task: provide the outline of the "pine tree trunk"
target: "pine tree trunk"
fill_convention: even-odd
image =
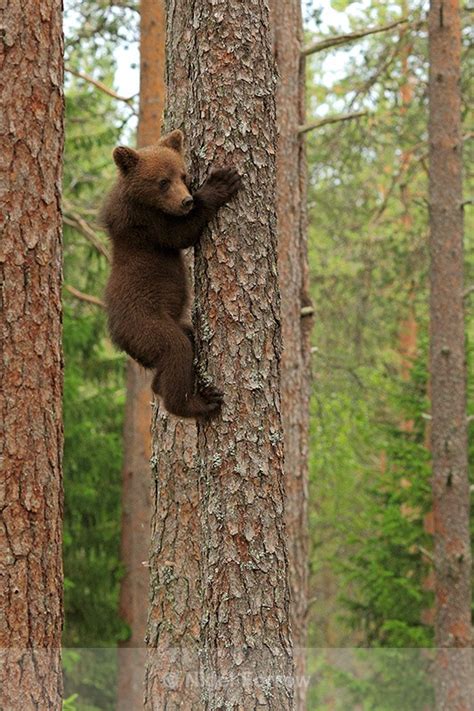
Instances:
[[[302,711],[306,706],[305,668],[307,635],[308,536],[307,527],[308,451],[309,400],[310,394],[310,334],[312,322],[308,284],[306,205],[307,171],[303,136],[298,133],[298,127],[305,124],[305,63],[301,55],[302,35],[301,0],[272,0],[271,7],[274,38],[274,52],[279,78],[276,98],[278,130],[277,177],[278,266],[281,299],[282,340],[281,383],[282,413],[285,448],[286,493],[285,512],[289,560],[291,598],[290,613],[294,649],[297,685],[295,689],[295,707]]]
[[[417,326],[415,308],[415,288],[413,284],[408,295],[407,313],[401,324],[399,336],[399,353],[401,357],[401,376],[404,381],[409,380],[413,362],[417,349]],[[401,60],[402,82],[400,89],[401,106],[399,111],[405,116],[413,100],[413,85],[410,80],[410,57],[412,53],[412,43],[405,42],[401,48]],[[405,233],[409,233],[414,225],[410,208],[412,201],[409,182],[401,186],[401,192],[400,196],[403,207],[401,218],[402,228]],[[401,168],[406,174],[413,159],[413,149],[404,147],[401,154],[400,161]],[[409,13],[408,0],[401,0],[400,9],[402,17],[407,17]],[[407,420],[401,424],[403,431],[409,432],[413,431],[413,421]],[[406,33],[406,28],[402,28],[401,34]]]
[[[461,34],[459,4],[454,1],[432,0],[429,17],[430,88],[430,117],[429,124],[430,158],[431,346],[432,442],[435,537],[436,643],[438,648],[436,671],[436,704],[439,711],[468,711],[472,706],[471,567],[469,524],[469,493],[467,459],[465,340],[463,300],[463,238],[460,69]]]
[[[180,708],[195,711],[203,708],[199,683],[199,660],[198,656],[201,612],[200,571],[200,535],[198,473],[196,466],[197,424],[168,415],[157,400],[154,406],[152,429],[153,512],[150,557],[151,588],[147,632],[147,655],[145,685],[145,708],[149,711]],[[169,43],[168,39],[168,72],[167,81],[166,130],[170,131],[184,125],[183,106],[183,91],[190,88],[182,79],[183,66],[170,67]],[[168,16],[166,36],[173,30],[172,19]]]
[[[151,442],[150,428],[151,378],[136,363],[129,359],[127,364],[125,417],[124,422],[124,459],[122,481],[121,559],[125,569],[120,592],[120,616],[130,627],[130,637],[119,645],[117,695],[117,711],[134,711],[143,707],[143,686],[145,655],[144,643],[149,585],[149,575],[147,566],[151,507],[150,484],[150,466],[149,462]]]
[[[151,515],[150,474],[151,434],[151,376],[130,359],[127,364],[125,417],[124,422],[124,461],[123,468],[121,558],[126,570],[121,585],[120,614],[130,627],[131,635],[127,641],[120,644],[117,703],[117,711],[132,711],[143,708],[143,684],[146,653],[144,638],[146,629],[149,576],[147,565]],[[164,69],[165,41],[165,12],[162,0],[140,0],[140,101],[137,144],[140,148],[159,140],[165,96]]]
[[[200,541],[198,475],[195,461],[196,427],[193,422],[179,420],[156,407],[153,419],[153,445],[152,466],[154,478],[152,533],[150,556],[151,590],[147,634],[148,651],[145,684],[145,708],[149,711],[161,711],[165,709],[183,709],[194,711],[202,708],[198,678],[199,666],[198,654],[201,601],[199,581]]]
[[[289,593],[283,502],[283,433],[280,414],[279,367],[281,341],[276,265],[275,180],[276,125],[275,114],[275,74],[272,58],[267,3],[263,0],[236,3],[197,1],[191,5],[183,0],[168,0],[169,73],[178,92],[173,101],[189,142],[194,176],[201,183],[213,163],[235,164],[244,177],[244,189],[229,206],[221,210],[196,250],[195,272],[196,306],[195,315],[201,370],[225,390],[225,403],[221,417],[198,428],[198,461],[201,490],[203,534],[202,568],[203,608],[201,681],[205,709],[252,709],[258,707],[282,710],[292,708],[293,663],[289,629]]]
[[[1,402],[3,441],[0,492],[0,708],[6,711],[40,709],[59,711],[62,705],[61,632],[63,615],[62,596],[62,458],[61,247],[61,220],[60,201],[63,143],[63,57],[61,3],[56,0],[32,1],[7,0],[0,8],[3,47],[1,80],[2,116],[0,127],[2,187],[0,212],[3,230],[0,246],[0,272],[2,284],[2,363]]]
[[[141,0],[140,5],[140,101],[137,144],[139,148],[156,143],[160,136],[166,96],[165,73],[166,14],[163,0]]]

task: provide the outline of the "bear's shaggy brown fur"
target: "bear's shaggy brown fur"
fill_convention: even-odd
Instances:
[[[102,221],[112,241],[113,247],[112,269],[106,290],[106,304],[110,334],[115,344],[146,368],[156,369],[151,389],[161,396],[167,411],[181,417],[210,417],[221,408],[223,394],[215,388],[199,386],[194,390],[195,381],[192,327],[183,320],[188,298],[186,271],[181,251],[197,242],[207,222],[240,188],[240,177],[233,168],[214,168],[202,186],[192,196],[189,191],[183,155],[183,134],[176,130],[161,139],[157,145],[138,150],[120,146],[115,149],[113,156],[119,170],[118,180],[106,200],[102,213]]]

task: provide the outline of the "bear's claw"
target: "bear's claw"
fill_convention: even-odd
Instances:
[[[207,386],[199,389],[199,395],[205,399],[208,404],[214,404],[219,407],[223,402],[224,394],[221,390],[214,386]]]
[[[201,189],[201,195],[207,203],[217,208],[223,205],[238,191],[241,186],[241,177],[235,168],[226,166],[224,167],[213,167],[210,172],[208,177]]]

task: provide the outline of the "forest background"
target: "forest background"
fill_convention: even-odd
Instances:
[[[314,307],[309,498],[310,547],[309,668],[312,676],[308,709],[347,708],[361,702],[363,709],[420,709],[431,697],[426,657],[406,650],[433,647],[432,537],[428,397],[427,29],[425,23],[427,3],[334,1],[330,3],[304,3],[307,42],[361,27],[383,25],[406,16],[410,21],[388,32],[307,57],[307,121],[326,116],[361,113],[359,118],[322,126],[308,132],[310,277]],[[64,539],[66,623],[64,637],[68,707],[87,711],[115,708],[116,645],[129,634],[119,615],[121,490],[121,466],[125,360],[108,342],[101,299],[108,268],[106,240],[97,236],[97,209],[115,174],[110,155],[115,144],[135,142],[137,96],[129,96],[123,83],[124,66],[139,38],[138,14],[133,4],[83,0],[80,4],[66,3],[66,141],[64,187],[65,243],[64,342],[65,360],[65,518]],[[466,210],[466,323],[468,358],[472,363],[474,275],[472,220]],[[370,648],[370,674],[356,673],[364,662],[321,651],[355,647]],[[474,446],[474,393],[469,383],[470,449]],[[469,58],[464,54],[464,112],[467,121]],[[114,89],[109,94],[83,75]],[[465,145],[466,187],[469,162]]]

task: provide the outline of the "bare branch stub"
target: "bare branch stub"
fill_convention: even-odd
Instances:
[[[88,240],[95,248],[102,255],[110,262],[110,255],[106,246],[104,245],[95,232],[86,221],[78,213],[66,206],[65,205],[63,216],[64,223],[74,228]]]
[[[88,294],[77,289],[71,285],[65,284],[65,289],[75,297],[79,300],[91,304],[104,308],[105,304],[101,299],[93,295]]]
[[[307,56],[334,47],[344,45],[373,34],[376,34],[388,31],[408,22],[408,18],[403,18],[399,20],[382,26],[369,28],[351,33],[333,36],[316,42],[302,50],[302,55]]]
[[[366,111],[362,111],[360,112],[356,112],[331,116],[322,119],[299,127],[298,130],[298,134],[303,134],[318,128],[324,127],[324,126],[336,123],[350,120],[366,116],[369,113]]]
[[[128,104],[129,106],[134,101],[135,95],[128,97],[123,96],[119,94],[99,80],[96,79],[90,75],[73,69],[69,66],[65,66],[65,71],[91,84],[104,93],[117,100]]]

